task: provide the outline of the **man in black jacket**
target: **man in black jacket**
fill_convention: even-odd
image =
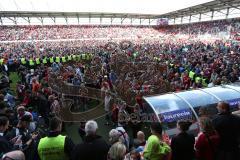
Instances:
[[[83,142],[77,145],[73,153],[73,160],[105,160],[107,159],[107,155],[109,148],[108,144],[103,140],[101,136],[95,134],[98,127],[97,123],[94,121],[88,121],[85,126],[86,137],[85,137]]]
[[[224,102],[219,102],[221,103],[218,103],[217,107],[219,114],[213,119],[213,123],[215,128],[219,134],[220,137],[219,152],[217,156],[217,159],[222,160],[235,160],[240,159],[240,154],[239,156],[240,150],[239,145],[240,145],[239,141],[240,137],[240,117],[238,117],[234,115],[232,115],[230,111],[230,107],[228,103]]]
[[[2,155],[10,151],[11,151],[12,147],[9,142],[4,135],[4,133],[8,128],[9,122],[8,118],[4,116],[0,116],[0,157],[1,159]]]
[[[174,137],[172,138],[171,142],[172,156],[172,160],[193,160],[195,157],[195,153],[194,149],[195,139],[194,135],[188,133],[189,127],[190,127],[192,123],[190,121],[186,120],[179,120],[177,124],[178,129],[180,130],[180,133]]]

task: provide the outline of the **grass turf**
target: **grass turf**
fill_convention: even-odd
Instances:
[[[18,76],[17,72],[10,72],[9,78],[11,78],[9,79],[13,81],[12,82],[10,85],[10,90],[12,91],[13,95],[16,95],[16,86],[18,81],[20,81],[20,77]]]

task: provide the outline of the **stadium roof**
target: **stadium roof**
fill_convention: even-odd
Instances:
[[[208,2],[213,0],[0,0],[0,11],[18,11],[51,12],[82,12],[86,13],[90,12],[105,13],[127,13],[150,14],[156,14],[158,15],[181,9]]]
[[[164,14],[158,17],[170,18],[172,18],[188,16],[196,14],[201,14],[214,11],[218,11],[230,8],[240,9],[240,0],[217,0],[213,1],[205,3],[190,7],[178,10]]]
[[[140,18],[155,18],[159,16],[160,15],[147,14],[143,14],[125,13],[111,13],[85,12],[46,12],[27,11],[0,11],[0,16],[3,17],[81,17],[101,18]]]

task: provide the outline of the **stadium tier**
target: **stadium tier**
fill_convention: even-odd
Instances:
[[[73,26],[69,25],[39,26],[0,26],[0,40],[4,42],[10,41],[18,41],[53,40],[72,39],[70,40],[85,39],[100,39],[104,38],[109,39],[126,39],[157,38],[167,36],[184,35],[198,38],[200,36],[213,35],[220,39],[222,35],[229,36],[233,36],[237,35],[240,29],[240,25],[239,19],[229,19],[227,20],[221,20],[181,25],[166,26],[120,26],[122,25],[114,26],[90,26],[79,26],[77,25]],[[211,37],[208,38],[211,39]]]

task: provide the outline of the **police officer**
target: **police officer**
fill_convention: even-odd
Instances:
[[[29,61],[29,66],[30,68],[34,68],[35,66],[35,64],[33,58],[30,58]]]
[[[42,62],[45,66],[48,62],[48,61],[47,57],[44,57],[42,60]]]
[[[45,160],[63,160],[70,159],[72,150],[75,148],[74,144],[70,138],[66,136],[64,136],[60,134],[62,129],[62,122],[59,118],[55,117],[53,117],[50,121],[49,129],[50,127],[49,135],[46,137],[40,139],[37,149],[38,154],[36,159]]]
[[[68,61],[71,61],[72,59],[72,55],[68,55],[67,58]]]
[[[41,63],[40,58],[38,57],[34,59],[36,60],[35,61],[37,65],[40,65]]]
[[[56,56],[55,61],[56,63],[60,63],[60,57],[58,56]]]
[[[54,57],[53,56],[49,58],[51,64],[54,63]]]
[[[20,60],[22,65],[26,65],[26,63],[27,63],[25,58],[23,56]]]
[[[64,64],[66,62],[66,58],[67,57],[63,56],[62,55],[61,60]]]

